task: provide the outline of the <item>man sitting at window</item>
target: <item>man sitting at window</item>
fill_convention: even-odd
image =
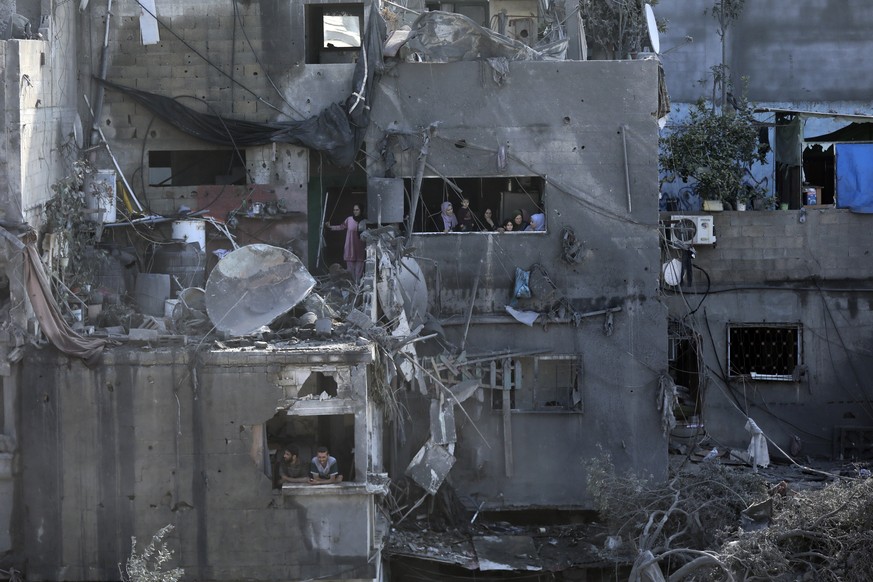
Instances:
[[[329,455],[328,448],[324,446],[319,446],[316,455],[311,461],[310,474],[310,478],[309,483],[317,485],[337,483],[342,482],[342,476],[338,472],[338,468],[336,459]]]
[[[286,483],[304,483],[308,481],[307,470],[305,464],[299,457],[299,450],[297,446],[292,444],[287,446],[284,450],[282,460],[278,463],[279,482],[280,486]]]

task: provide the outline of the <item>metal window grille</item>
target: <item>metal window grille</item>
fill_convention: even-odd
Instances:
[[[798,324],[734,324],[728,326],[728,353],[729,375],[733,377],[746,377],[756,380],[793,381],[798,377],[799,368],[802,363],[802,327]]]

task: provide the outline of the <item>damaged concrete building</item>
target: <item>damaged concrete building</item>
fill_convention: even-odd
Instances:
[[[464,3],[237,2],[17,2],[33,25],[25,37],[3,41],[3,233],[8,290],[2,373],[0,477],[0,552],[31,580],[93,580],[115,578],[135,535],[141,544],[168,523],[172,564],[198,580],[387,579],[383,549],[388,528],[448,487],[469,512],[584,511],[594,507],[585,485],[588,460],[608,455],[616,467],[663,480],[667,464],[667,317],[659,295],[659,220],[657,205],[658,61],[583,61],[575,3],[514,0]],[[275,484],[275,462],[289,442],[308,460],[322,444],[337,458],[342,484]],[[528,537],[479,537],[467,568],[544,570]],[[358,207],[365,212],[358,234],[367,247],[361,279],[333,264],[362,260],[343,251],[349,232],[333,232]],[[495,557],[510,546],[514,560]]]
[[[699,227],[688,241],[695,249],[691,277],[665,286],[670,315],[669,344],[670,373],[680,388],[675,437],[710,436],[717,448],[745,449],[750,435],[744,427],[751,416],[770,441],[771,454],[785,459],[830,458],[851,462],[867,462],[873,451],[873,419],[866,380],[873,364],[868,347],[871,281],[869,225],[871,174],[869,135],[873,113],[864,79],[870,64],[853,56],[871,46],[863,31],[869,28],[871,16],[865,5],[837,12],[826,0],[809,1],[786,11],[766,3],[745,3],[722,43],[710,1],[686,2],[666,0],[654,7],[658,17],[669,21],[660,50],[673,109],[667,131],[682,125],[696,100],[713,96],[711,79],[701,84],[702,73],[724,63],[733,77],[737,95],[743,90],[756,109],[761,141],[771,147],[767,165],[754,167],[754,177],[770,192],[775,212],[705,212],[687,207],[661,212],[665,230],[662,263],[681,259],[686,250],[673,242],[683,224]],[[664,185],[664,191],[689,186],[678,182]]]

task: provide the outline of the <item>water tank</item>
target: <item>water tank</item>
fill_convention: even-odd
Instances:
[[[205,286],[206,256],[197,243],[171,243],[167,244],[154,244],[147,255],[146,272],[156,274],[168,274],[171,278],[171,297],[175,297],[176,293],[184,288]]]

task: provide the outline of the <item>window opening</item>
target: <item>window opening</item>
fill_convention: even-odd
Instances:
[[[728,326],[728,355],[729,373],[731,377],[748,377],[755,380],[795,381],[799,373],[799,367],[802,362],[801,326],[796,324],[734,324]]]
[[[337,384],[334,378],[321,372],[313,372],[306,380],[298,391],[298,398],[303,398],[312,396],[317,397],[326,392],[331,397],[337,397]]]
[[[485,27],[489,27],[489,5],[487,0],[481,1],[436,2],[426,2],[426,7],[429,11],[440,10],[440,11],[457,13],[466,16],[481,26]]]
[[[362,3],[347,3],[349,4],[306,5],[307,47],[306,63],[311,64],[323,64],[352,63],[356,61],[362,41],[363,21],[364,11]]]
[[[245,150],[151,150],[148,155],[148,181],[150,186],[161,187],[211,185],[246,185]]]
[[[545,219],[547,215],[543,194],[544,180],[537,175],[506,178],[426,178],[422,180],[421,192],[413,227],[415,233],[441,233],[446,230],[442,215],[442,205],[447,202],[452,205],[452,212],[460,224],[451,232],[462,234],[470,232],[492,232],[504,227],[505,223],[514,219],[516,214],[521,214],[521,219],[513,224],[512,232],[517,232],[529,225],[532,217],[537,214],[543,215],[542,229],[547,230],[549,226]],[[462,228],[463,199],[469,200],[469,208],[472,214],[472,228]],[[412,179],[405,179],[404,184],[406,195],[406,213],[410,211],[410,194],[412,190]],[[485,218],[488,210],[490,222]]]
[[[695,427],[700,425],[702,408],[699,371],[700,367],[697,336],[690,330],[678,323],[671,323],[668,338],[668,365],[669,373],[676,386],[677,394],[677,402],[673,410],[674,415],[679,425]]]
[[[281,409],[266,423],[266,435],[272,470],[274,488],[278,486],[278,464],[282,459],[284,449],[290,445],[296,446],[301,464],[305,463],[307,467],[316,453],[318,446],[328,446],[329,454],[337,459],[339,471],[343,476],[343,482],[352,482],[356,480],[354,457],[355,453],[354,414],[306,416],[289,415],[287,410]]]
[[[549,356],[537,357],[533,359],[532,387],[533,393],[533,410],[540,410],[566,411],[571,410],[580,412],[584,410],[584,404],[582,399],[581,386],[582,365],[579,357],[574,355],[555,355]]]
[[[584,412],[584,402],[582,388],[582,379],[583,371],[581,357],[573,354],[553,354],[546,356],[511,358],[491,361],[480,368],[480,381],[482,386],[491,389],[491,406],[493,410],[503,410],[504,392],[509,391],[510,409],[526,412]]]

